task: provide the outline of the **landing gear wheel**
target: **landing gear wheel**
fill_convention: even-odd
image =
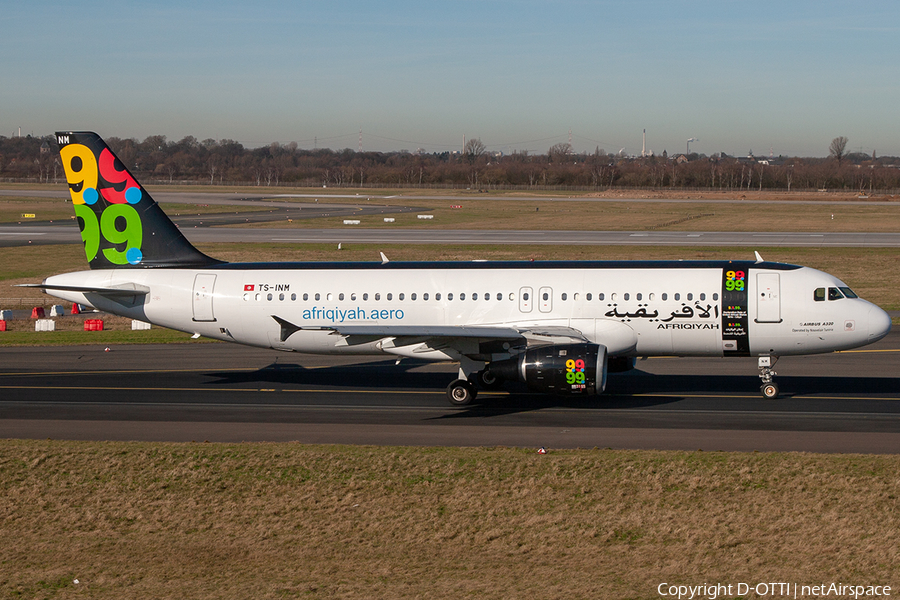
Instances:
[[[502,386],[503,382],[490,372],[490,371],[486,369],[478,372],[476,375],[476,380],[479,386],[485,389],[496,389]]]
[[[448,399],[453,406],[465,406],[471,403],[475,398],[477,394],[475,386],[469,381],[461,379],[457,379],[450,383],[447,388],[447,393]]]
[[[779,394],[779,386],[774,382],[766,383],[761,386],[760,390],[763,396],[767,399],[776,399]]]

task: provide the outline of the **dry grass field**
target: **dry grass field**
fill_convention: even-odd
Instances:
[[[20,197],[4,196],[0,197],[0,223],[16,223],[57,221],[59,220],[72,221],[74,226],[74,215],[71,203],[68,199],[63,199],[39,197],[31,197],[24,195]],[[190,215],[229,212],[250,212],[265,209],[248,206],[231,206],[167,203],[163,205],[167,214],[174,216],[185,214]],[[22,215],[35,215],[26,217]]]
[[[48,441],[0,441],[0,595],[7,598],[545,598],[658,598],[657,585],[776,581],[809,584],[833,582],[900,587],[900,553],[896,541],[900,523],[900,457],[886,456],[584,450],[537,452],[510,448],[388,448],[267,444],[173,444],[64,442]]]
[[[453,200],[394,198],[326,199],[330,202],[347,203],[362,207],[388,205],[416,206],[424,209],[417,212],[387,215],[396,219],[391,223],[385,223],[382,215],[364,215],[357,217],[361,222],[357,227],[375,228],[466,229],[571,230],[656,231],[865,232],[887,232],[900,231],[900,202],[861,204],[848,201],[824,205],[783,202],[774,204],[728,203],[593,202],[582,200],[531,201],[481,197],[470,200]],[[284,220],[230,227],[277,228],[347,228],[342,222],[347,216],[301,219],[288,215]],[[433,219],[422,220],[416,215],[425,213],[433,215]]]

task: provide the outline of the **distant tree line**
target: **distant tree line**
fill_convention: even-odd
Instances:
[[[181,182],[262,186],[345,187],[408,186],[412,187],[503,188],[675,188],[725,190],[801,190],[818,189],[864,191],[900,190],[900,158],[846,152],[847,137],[834,138],[827,158],[737,157],[719,153],[709,156],[698,153],[641,157],[614,155],[597,147],[593,153],[574,153],[568,143],[555,144],[545,153],[514,152],[506,155],[491,153],[479,139],[470,139],[461,152],[420,153],[398,152],[359,152],[352,150],[302,149],[295,143],[279,144],[250,149],[233,140],[198,140],[190,135],[174,143],[159,135],[142,140],[109,138],[105,141],[140,180],[154,183]],[[0,179],[11,181],[58,181],[64,177],[54,136],[0,138]]]

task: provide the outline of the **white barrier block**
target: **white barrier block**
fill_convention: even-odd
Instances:
[[[149,323],[137,320],[132,320],[132,330],[151,330],[151,324]]]
[[[35,332],[51,331],[55,331],[55,321],[51,319],[37,319],[35,322]]]
[[[384,217],[384,222],[389,223],[395,222],[395,218],[391,217],[386,217],[385,219]]]
[[[57,317],[65,315],[65,308],[61,305],[53,305],[50,312],[50,316]]]
[[[345,219],[344,221],[343,219],[343,224],[348,225],[356,225],[360,224],[360,220],[349,220]]]
[[[434,217],[434,215],[417,215],[417,218],[420,219],[433,219]]]

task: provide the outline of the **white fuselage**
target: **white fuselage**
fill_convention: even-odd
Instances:
[[[95,294],[52,290],[53,295],[120,315],[203,336],[255,346],[310,353],[399,354],[443,361],[456,355],[432,349],[417,353],[416,346],[393,346],[390,335],[351,344],[333,329],[343,326],[491,326],[572,328],[592,342],[607,346],[610,356],[696,355],[701,356],[741,356],[810,354],[853,348],[882,338],[890,328],[890,317],[877,306],[856,297],[815,299],[815,290],[847,287],[833,276],[813,269],[766,263],[651,263],[569,263],[432,263],[253,265],[228,264],[206,269],[109,269],[65,274],[49,278],[45,284],[111,287],[134,284],[151,290],[131,304]],[[301,328],[282,341],[278,318]]]

